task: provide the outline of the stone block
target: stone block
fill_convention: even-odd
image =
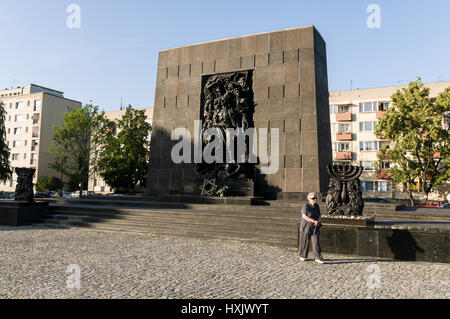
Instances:
[[[294,50],[298,49],[299,47],[299,33],[298,29],[291,29],[293,30],[288,30],[284,31],[284,47],[285,51]]]
[[[299,48],[314,48],[314,38],[313,33],[312,31],[313,27],[305,27],[307,28],[302,28],[298,30],[299,38]]]
[[[287,168],[286,171],[286,186],[285,191],[288,192],[300,192],[303,190],[302,187],[302,169],[300,168]]]
[[[277,86],[282,85],[285,81],[284,69],[284,65],[280,64],[278,65],[270,65],[269,70],[269,82],[270,86]]]
[[[294,83],[298,85],[298,84],[300,81],[300,73],[299,63],[297,62],[290,62],[285,64],[285,82],[288,83]]]
[[[267,34],[260,34],[256,35],[256,54],[260,54],[269,53],[269,34],[265,33]]]
[[[241,38],[241,54],[244,56],[253,56],[256,52],[256,36],[246,36]]]
[[[267,87],[269,84],[269,68],[267,67],[259,67],[255,69],[254,76],[254,86],[255,88],[264,87],[268,88]]]
[[[285,85],[285,89],[284,94],[286,98],[289,98],[296,97],[300,96],[299,87],[299,83],[286,83]]]
[[[273,53],[282,53],[284,48],[284,32],[282,31],[278,32],[273,32],[269,34],[270,48],[270,52]]]
[[[336,228],[335,233],[336,231],[336,253],[340,254],[344,254],[357,255],[357,236],[356,227],[348,228]]]
[[[285,167],[288,168],[302,168],[302,156],[300,155],[286,155],[285,158]]]
[[[255,64],[257,68],[260,67],[265,67],[269,65],[269,55],[268,53],[265,53],[261,54],[256,54],[255,57]]]
[[[284,96],[284,85],[275,85],[269,87],[269,98],[273,99],[274,98],[283,98]]]
[[[311,169],[303,168],[303,190],[304,192],[319,191],[320,187],[319,181],[318,177],[319,171],[318,169]]]
[[[241,66],[243,70],[251,69],[255,68],[255,56],[253,55],[249,56],[246,56],[242,57],[241,63],[243,64]]]
[[[235,38],[229,40],[229,57],[240,57],[241,55],[241,38]]]
[[[317,157],[318,152],[317,133],[313,131],[309,131],[307,132],[303,131],[303,122],[302,124],[301,141],[302,151],[302,155],[316,155]]]
[[[284,62],[284,56],[283,52],[279,52],[281,53],[270,53],[269,55],[268,62],[270,66],[274,65],[282,65]]]
[[[285,129],[286,133],[299,133],[301,130],[301,124],[300,126],[301,119],[295,118],[286,118],[285,121]]]
[[[290,117],[294,116],[297,118],[301,117],[301,104],[300,97],[295,97],[293,98],[285,98],[285,114]]]
[[[301,155],[303,150],[302,149],[302,139],[301,141],[302,134],[300,133],[288,133],[290,134],[286,134],[286,155]]]

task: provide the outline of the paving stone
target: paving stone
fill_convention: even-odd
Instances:
[[[84,229],[45,229],[32,226],[16,228],[0,227],[0,298],[153,298],[157,299],[190,298],[359,298],[450,298],[450,268],[448,264],[402,261],[333,254],[324,254],[326,264],[320,266],[311,259],[306,262],[299,262],[296,250],[236,241],[205,240],[163,236],[155,236],[96,231]],[[80,289],[69,289],[66,280],[71,274],[66,272],[68,266],[75,264],[80,267]]]

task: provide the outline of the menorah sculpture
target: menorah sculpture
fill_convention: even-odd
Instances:
[[[363,211],[364,205],[359,178],[364,168],[357,166],[352,166],[348,165],[344,166],[340,165],[328,165],[327,168],[330,175],[330,181],[328,193],[326,199],[327,213],[330,215],[354,215],[361,216]]]

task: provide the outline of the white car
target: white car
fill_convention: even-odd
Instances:
[[[447,203],[440,205],[439,208],[443,208],[450,209],[450,203]]]

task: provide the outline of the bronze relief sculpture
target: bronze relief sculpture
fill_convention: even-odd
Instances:
[[[255,106],[253,101],[252,78],[252,71],[239,71],[227,73],[207,76],[203,77],[203,91],[201,109],[202,131],[202,137],[208,129],[214,129],[218,134],[213,137],[208,137],[203,139],[203,149],[213,142],[222,143],[225,152],[231,143],[235,144],[237,140],[227,141],[227,129],[240,130],[245,131],[250,128],[254,128],[253,115]],[[243,162],[237,159],[235,154],[232,154],[234,160],[226,162],[225,157],[222,163],[217,162],[209,163],[204,162],[197,164],[196,169],[197,174],[203,178],[212,179],[225,180],[231,178],[251,178],[253,164],[248,163],[249,145],[249,141],[246,137],[244,146],[245,154],[245,161]],[[219,141],[214,140],[219,137]]]

